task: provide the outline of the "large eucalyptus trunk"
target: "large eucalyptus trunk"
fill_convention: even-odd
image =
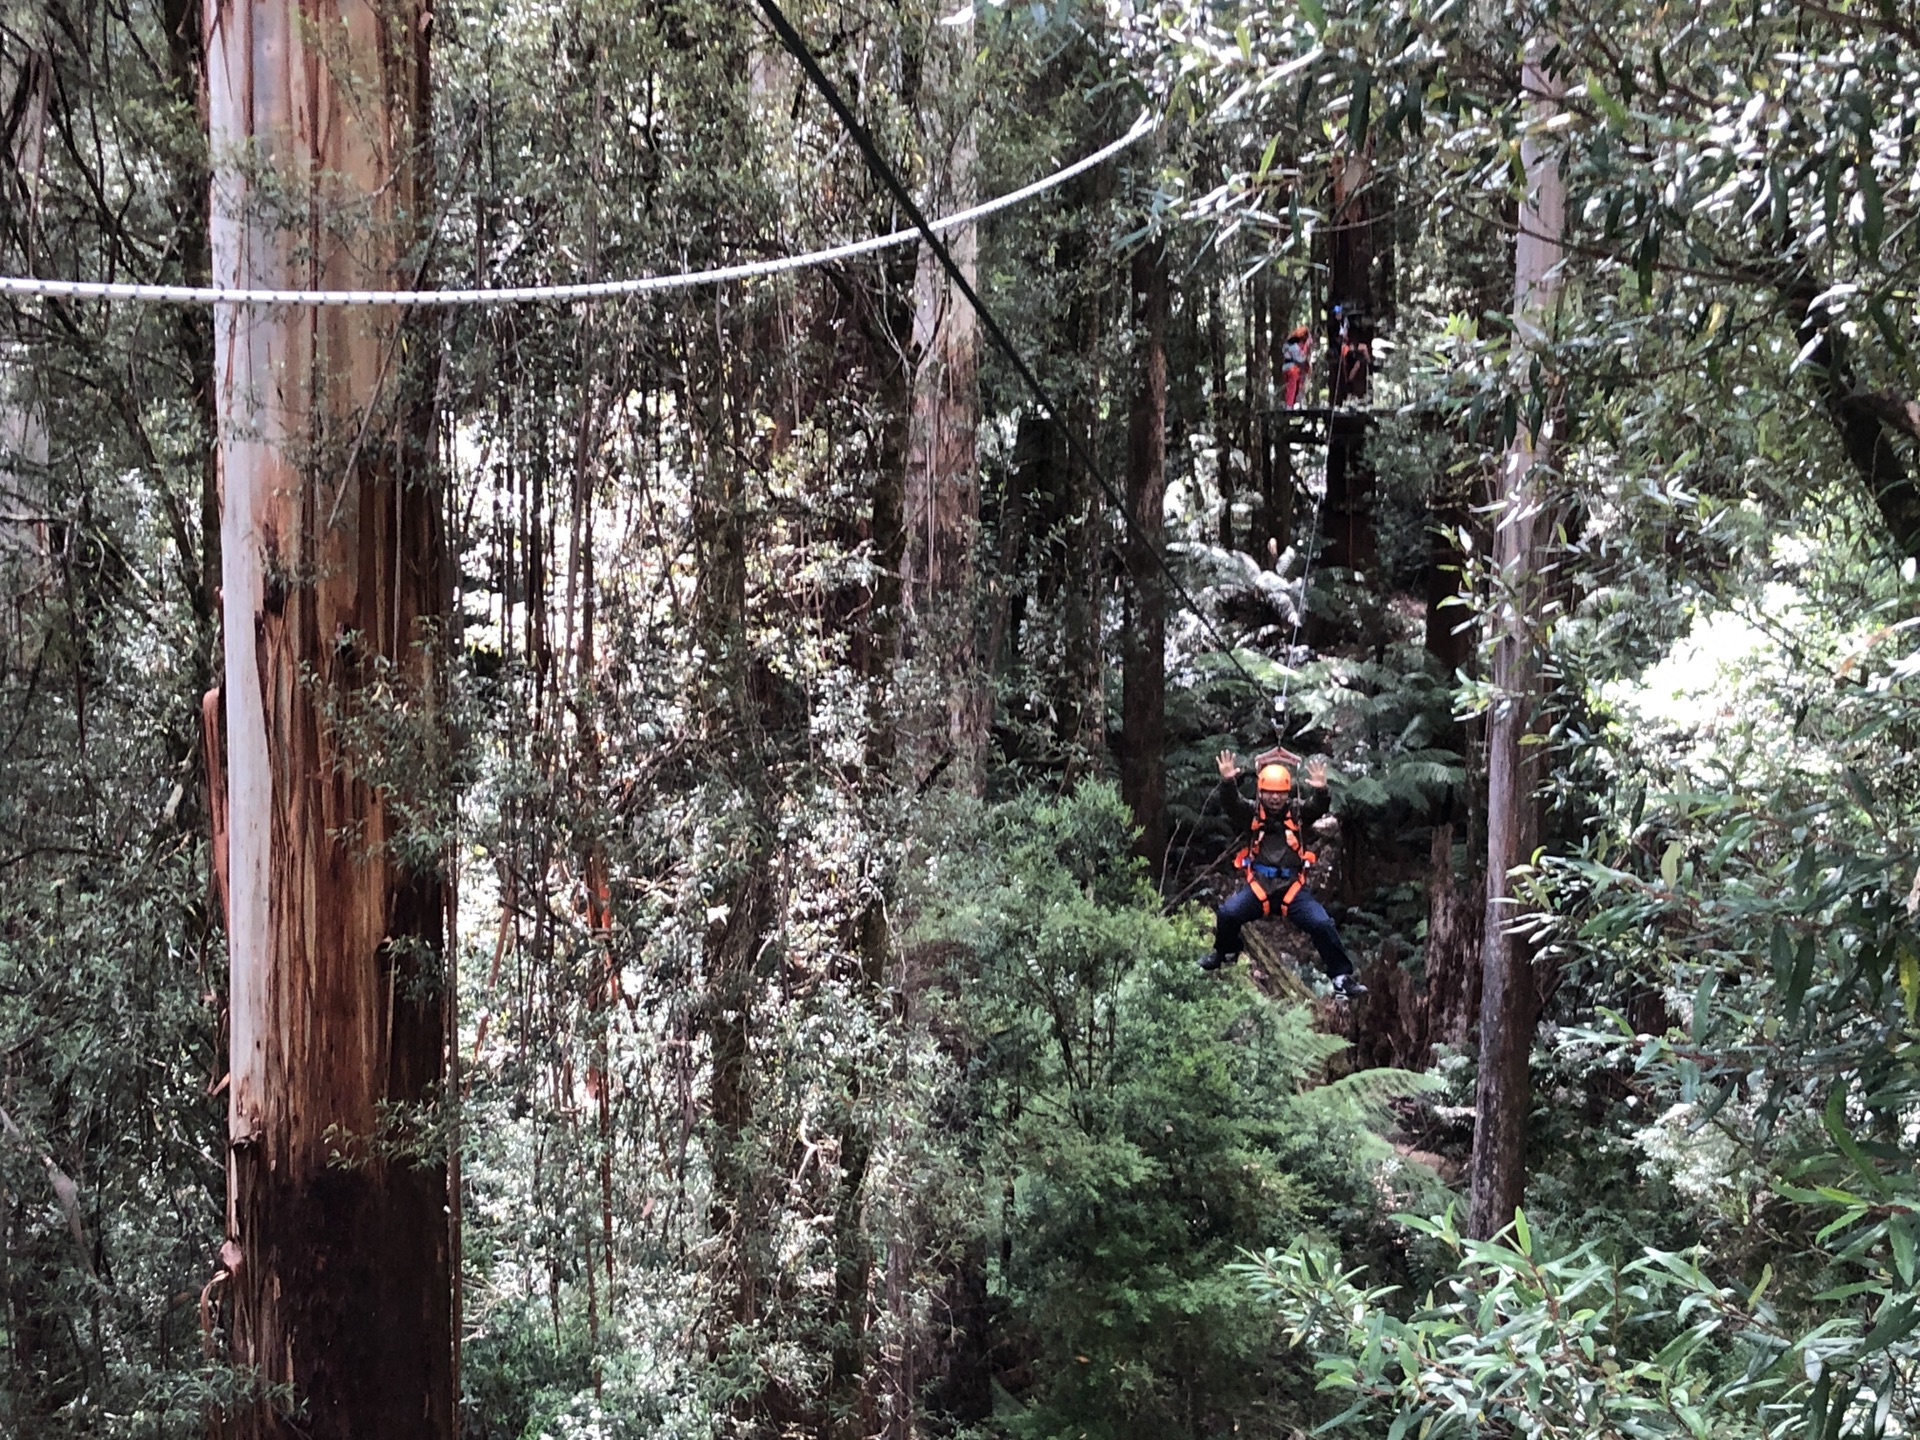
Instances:
[[[1545,471],[1550,459],[1551,425],[1538,435],[1522,423],[1505,455],[1493,545],[1495,642],[1491,677],[1495,698],[1488,719],[1488,838],[1475,1138],[1471,1169],[1470,1230],[1485,1238],[1511,1222],[1525,1188],[1525,1131],[1530,1102],[1528,1059],[1538,1006],[1530,946],[1519,933],[1511,871],[1529,858],[1537,835],[1536,773],[1523,742],[1533,722],[1540,680],[1537,624],[1538,550],[1544,535]],[[1565,191],[1554,155],[1530,135],[1521,148],[1527,191],[1519,210],[1513,311],[1518,333],[1529,347],[1542,343],[1558,297]],[[1540,64],[1548,46],[1536,41],[1522,70],[1532,135],[1556,109],[1562,83]]]
[[[447,605],[442,531],[414,365],[394,311],[221,305],[215,313],[230,844],[231,1081],[226,1262],[232,1359],[303,1407],[294,1420],[267,1393],[223,1418],[229,1435],[367,1439],[454,1434],[453,1326],[446,1158],[430,1143],[448,1032],[443,967],[445,890],[433,842],[404,829],[394,787],[432,786],[439,745],[434,654]],[[390,288],[411,278],[425,197],[426,11],[423,0],[217,0],[204,13],[213,179],[211,245],[215,282],[226,287]]]

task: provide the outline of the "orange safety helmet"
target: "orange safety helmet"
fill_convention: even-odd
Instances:
[[[1273,794],[1284,796],[1291,793],[1293,786],[1292,774],[1286,766],[1277,762],[1260,766],[1257,777],[1257,788],[1262,795]]]

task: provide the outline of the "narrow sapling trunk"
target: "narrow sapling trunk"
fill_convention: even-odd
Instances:
[[[22,661],[33,597],[43,582],[48,548],[44,512],[48,438],[34,368],[25,345],[10,344],[0,351],[0,666]],[[12,120],[11,181],[4,190],[17,232],[14,238],[26,256],[34,254],[38,225],[40,184],[53,71],[49,58],[30,50],[22,63],[16,103],[20,112]]]
[[[1286,428],[1284,418],[1277,419],[1271,413],[1277,401],[1270,380],[1270,309],[1272,302],[1272,278],[1264,270],[1254,279],[1248,295],[1246,339],[1248,407],[1247,449],[1256,513],[1246,548],[1256,555],[1263,554],[1271,541],[1277,554],[1283,547],[1276,480],[1275,441],[1278,437],[1281,455],[1286,455]]]
[[[200,468],[200,573],[192,597],[196,618],[202,625],[209,651],[217,652],[215,602],[220,576],[219,540],[220,510],[212,314],[203,306],[179,307],[173,318],[176,342],[186,367],[195,431],[192,437]],[[203,114],[205,101],[202,0],[164,0],[168,77],[177,100]],[[173,231],[179,249],[182,278],[188,284],[205,285],[210,275],[208,178],[204,163],[178,169],[174,177],[176,223]],[[210,653],[208,680],[218,654]]]
[[[1529,945],[1516,931],[1517,913],[1510,875],[1531,853],[1537,831],[1534,771],[1523,743],[1532,723],[1540,676],[1537,642],[1538,548],[1546,528],[1543,514],[1551,423],[1538,436],[1522,424],[1505,455],[1494,538],[1493,703],[1488,719],[1488,839],[1475,1138],[1471,1169],[1470,1230],[1487,1237],[1511,1222],[1526,1185],[1525,1129],[1530,1103],[1528,1060],[1538,1004]],[[1542,344],[1558,295],[1565,192],[1555,156],[1531,136],[1522,144],[1527,191],[1520,208],[1515,254],[1514,313],[1517,331],[1530,348]],[[1548,46],[1536,40],[1521,76],[1531,122],[1542,122],[1557,111],[1562,82],[1540,64]]]
[[[1110,518],[1093,474],[1061,437],[1065,547],[1059,558],[1062,589],[1062,674],[1056,686],[1056,735],[1067,755],[1068,778],[1084,773],[1085,759],[1106,745],[1107,713],[1105,694],[1106,663],[1102,615],[1108,583],[1105,543],[1100,539]],[[1106,311],[1098,294],[1077,303],[1071,328],[1077,333],[1080,354],[1091,357],[1091,375],[1067,405],[1066,427],[1090,447],[1094,443],[1098,424],[1098,397],[1103,386],[1099,359],[1106,332]],[[1095,179],[1103,187],[1107,171],[1104,166]]]
[[[1365,571],[1373,565],[1377,549],[1373,513],[1375,478],[1366,455],[1370,416],[1347,407],[1364,406],[1369,398],[1372,342],[1376,309],[1373,287],[1375,240],[1370,210],[1371,160],[1365,153],[1337,160],[1331,184],[1334,222],[1328,233],[1330,309],[1326,339],[1329,393],[1334,410],[1329,420],[1322,530],[1325,538],[1322,565]]]
[[[1154,242],[1137,252],[1131,265],[1138,361],[1130,412],[1127,499],[1130,522],[1126,544],[1128,613],[1123,645],[1122,789],[1141,832],[1138,849],[1157,873],[1164,860],[1168,840],[1165,795],[1165,641],[1167,590],[1161,559],[1165,499],[1166,349],[1168,278],[1165,249]]]
[[[1233,411],[1234,399],[1228,388],[1226,331],[1223,315],[1222,288],[1217,279],[1207,287],[1207,338],[1211,386],[1209,404],[1220,504],[1217,526],[1217,543],[1224,549],[1233,549],[1235,534],[1233,507],[1238,488],[1234,457],[1234,437],[1238,430]]]
[[[47,555],[44,479],[48,456],[48,435],[28,364],[12,364],[13,357],[0,353],[0,608],[0,665],[24,664],[35,594],[44,586]]]
[[[452,1436],[455,1429],[447,1169],[429,1122],[445,1067],[444,890],[435,843],[402,828],[391,787],[431,783],[439,751],[435,654],[448,588],[425,410],[393,310],[218,306],[214,321],[222,492],[222,563],[230,848],[231,1080],[226,1263],[231,1355],[264,1389],[220,1419],[226,1435],[351,1440]],[[213,179],[211,245],[214,280],[224,287],[390,288],[411,281],[428,183],[420,157],[427,93],[425,0],[221,0],[204,11]]]

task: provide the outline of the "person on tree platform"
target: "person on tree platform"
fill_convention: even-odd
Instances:
[[[1283,407],[1290,410],[1297,407],[1302,393],[1309,366],[1311,349],[1311,333],[1307,325],[1300,325],[1290,333],[1282,347]]]
[[[1306,886],[1306,873],[1317,857],[1304,846],[1303,832],[1328,811],[1324,763],[1314,760],[1307,765],[1308,798],[1303,804],[1296,796],[1292,771],[1276,750],[1257,758],[1257,803],[1248,801],[1239,789],[1240,765],[1230,748],[1218,755],[1220,805],[1235,822],[1252,832],[1235,859],[1245,883],[1217,907],[1214,949],[1198,963],[1209,972],[1234,961],[1242,950],[1242,931],[1247,923],[1277,913],[1286,917],[1312,940],[1337,995],[1348,998],[1366,994],[1330,915]]]

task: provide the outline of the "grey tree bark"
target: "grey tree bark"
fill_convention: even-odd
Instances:
[[[1510,872],[1529,858],[1537,835],[1536,777],[1523,742],[1532,723],[1540,676],[1537,629],[1538,549],[1547,530],[1545,478],[1553,441],[1550,419],[1538,435],[1521,423],[1505,455],[1493,549],[1494,702],[1488,720],[1488,839],[1474,1151],[1471,1164],[1470,1232],[1485,1238],[1509,1223],[1524,1194],[1526,1123],[1530,1102],[1528,1059],[1538,1006],[1530,946],[1516,931],[1517,912]],[[1522,75],[1529,132],[1521,147],[1527,191],[1519,209],[1513,315],[1526,350],[1542,345],[1559,295],[1565,193],[1556,155],[1537,138],[1542,124],[1557,111],[1564,84],[1541,64],[1549,44],[1541,37],[1531,45]]]
[[[0,663],[13,663],[25,649],[28,618],[44,574],[47,544],[44,504],[48,438],[32,357],[23,346],[0,347],[0,607]],[[30,264],[36,236],[52,67],[46,56],[30,50],[22,63],[15,105],[20,113],[9,160],[12,170],[6,189],[20,251]]]

